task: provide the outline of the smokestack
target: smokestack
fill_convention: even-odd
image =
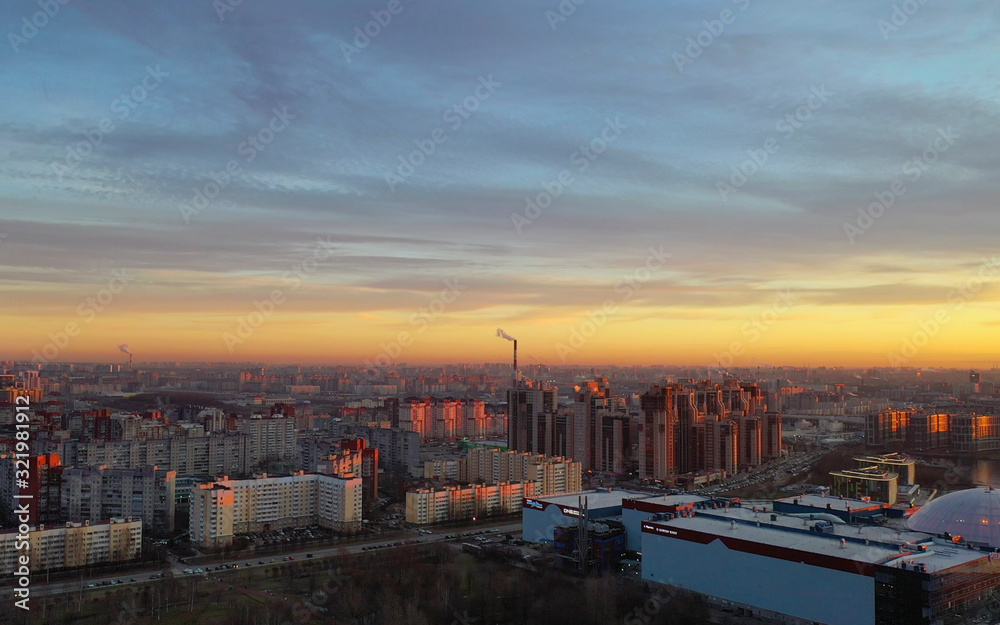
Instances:
[[[517,366],[517,343],[516,339],[501,329],[498,328],[496,332],[496,336],[512,342],[514,343],[514,356],[513,363],[512,386],[516,388],[519,377]]]
[[[132,368],[132,352],[127,344],[122,344],[118,346],[120,351],[124,353],[129,354],[129,361],[128,368],[130,372]]]
[[[513,385],[516,389],[517,385],[519,376],[518,372],[517,363],[517,340],[513,340]]]

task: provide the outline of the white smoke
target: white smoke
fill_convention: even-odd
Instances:
[[[122,344],[118,346],[118,347],[121,352],[129,354],[132,354],[127,344]]]
[[[509,341],[513,341],[517,339],[511,336],[501,329],[497,329],[496,333],[496,337],[503,338]]]

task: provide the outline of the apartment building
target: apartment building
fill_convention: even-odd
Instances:
[[[490,484],[509,482],[534,482],[534,495],[539,496],[559,493],[576,492],[581,490],[582,464],[566,458],[494,449],[475,448],[470,449],[466,457],[458,461],[458,480],[465,482],[482,482]]]
[[[256,468],[269,461],[293,460],[295,456],[297,431],[294,416],[286,416],[278,414],[272,416],[254,415],[248,418],[238,418],[234,420],[235,431],[249,436],[248,451],[250,468]]]
[[[156,536],[174,531],[176,472],[159,469],[156,465],[130,469],[113,469],[103,466],[65,468],[63,472],[61,504],[62,516],[66,521],[95,523],[106,518],[133,518],[141,520],[145,531]]]
[[[140,556],[142,537],[142,524],[141,520],[113,518],[99,523],[67,523],[55,526],[33,526],[28,535],[31,570],[35,572],[75,568],[84,566],[134,560]],[[0,576],[6,577],[12,575],[18,567],[18,556],[24,554],[18,550],[18,529],[12,529],[0,532]]]
[[[280,477],[261,477],[245,480],[221,480],[198,485],[192,492],[190,510],[190,530],[192,542],[207,547],[222,547],[231,543],[234,535],[315,524],[343,532],[352,532],[360,530],[362,518],[362,479],[297,472],[293,475]]]
[[[46,454],[27,458],[27,484],[18,485],[18,471],[24,471],[24,462],[18,464],[15,454],[0,454],[0,513],[0,525],[7,526],[19,524],[13,513],[14,496],[19,495],[29,496],[32,504],[29,508],[28,525],[57,523],[62,521],[60,510],[60,490],[64,468],[59,454]]]
[[[418,489],[407,492],[406,499],[406,521],[413,524],[422,525],[469,519],[479,519],[517,513],[521,510],[524,497],[535,496],[534,482],[513,483],[506,482],[492,485],[448,486],[438,489]]]
[[[68,466],[106,466],[113,469],[126,469],[142,466],[156,466],[164,470],[174,471],[179,475],[249,475],[252,466],[249,449],[251,440],[248,434],[212,434],[207,436],[136,441],[101,441],[87,442],[63,441],[60,446],[63,451],[63,458]]]

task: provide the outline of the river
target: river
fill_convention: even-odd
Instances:
[[[971,483],[983,485],[990,484],[1000,489],[1000,459],[961,457],[946,457],[927,458],[927,460],[935,464],[948,466],[956,465],[965,469],[971,473]],[[920,470],[918,465],[918,476]]]

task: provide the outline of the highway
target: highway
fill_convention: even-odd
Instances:
[[[384,545],[378,550],[391,549],[418,544],[426,544],[451,540],[458,540],[462,537],[482,533],[489,534],[490,530],[497,529],[501,533],[521,532],[521,522],[500,524],[477,523],[474,528],[441,528],[427,527],[433,534],[420,534],[416,528],[401,534],[345,545],[314,547],[305,546],[295,550],[262,556],[247,552],[240,558],[205,564],[183,564],[175,560],[170,565],[169,571],[162,569],[152,572],[148,569],[132,572],[119,572],[113,575],[90,578],[86,580],[67,581],[45,584],[38,581],[45,574],[35,573],[30,588],[32,598],[82,592],[95,591],[160,582],[172,576],[179,579],[190,578],[206,578],[210,576],[222,576],[247,569],[286,565],[308,560],[307,554],[312,554],[312,560],[362,552],[373,546]],[[0,597],[6,599],[12,596],[12,587],[0,588]],[[190,574],[184,570],[211,567],[212,571]],[[150,579],[151,574],[168,573],[163,579]],[[111,584],[112,580],[121,580],[120,584]],[[223,564],[231,568],[218,570]],[[406,545],[393,545],[404,540]],[[449,534],[457,537],[449,539]]]

